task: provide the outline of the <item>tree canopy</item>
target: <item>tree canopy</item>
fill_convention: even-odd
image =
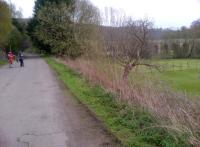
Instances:
[[[44,47],[46,51],[48,51],[57,55],[62,56],[64,55],[70,57],[75,58],[78,56],[82,55],[88,46],[88,41],[92,39],[91,34],[95,34],[95,26],[99,25],[100,21],[100,16],[97,8],[92,5],[89,1],[85,0],[45,0],[37,0],[35,4],[35,13],[34,17],[29,25],[29,32],[36,45],[39,47]]]
[[[9,35],[12,30],[12,20],[11,16],[12,16],[9,6],[7,3],[1,0],[0,1],[0,47],[2,47],[6,45],[8,38]]]
[[[0,0],[0,49],[4,49],[8,52],[10,49],[11,48],[13,52],[17,52],[18,50],[22,50],[28,47],[29,47],[30,43],[28,40],[28,36],[26,34],[26,25],[21,17],[22,15],[20,11],[16,9],[15,5],[11,4],[13,3],[8,3],[2,0]]]

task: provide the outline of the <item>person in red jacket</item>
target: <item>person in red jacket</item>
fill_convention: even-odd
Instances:
[[[10,51],[8,54],[9,67],[11,68],[15,58],[15,55]]]

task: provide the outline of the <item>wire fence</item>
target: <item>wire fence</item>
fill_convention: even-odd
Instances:
[[[158,68],[159,67],[161,71],[174,71],[189,70],[195,70],[200,71],[200,62],[194,63],[186,62],[188,63],[168,63],[158,64]]]

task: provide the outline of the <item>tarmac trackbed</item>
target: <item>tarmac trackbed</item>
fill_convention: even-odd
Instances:
[[[98,122],[95,118],[91,116],[87,109],[77,102],[70,93],[62,88],[55,75],[42,58],[25,59],[25,67],[20,69],[19,65],[14,65],[14,69],[7,66],[0,67],[0,147],[106,147],[113,147],[117,146],[114,140],[103,128],[100,122]]]

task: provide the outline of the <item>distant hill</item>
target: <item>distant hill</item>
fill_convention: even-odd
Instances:
[[[170,39],[172,39],[176,38],[177,39],[182,38],[180,37],[175,38],[177,37],[175,36],[177,32],[177,30],[163,29],[158,29],[154,28],[150,30],[150,35],[153,40],[157,40],[168,39],[168,37],[174,37]],[[101,26],[100,28],[104,35],[109,35],[112,31],[112,34],[119,35],[120,35],[120,31],[122,31],[123,27],[118,27],[120,28],[108,26]]]

